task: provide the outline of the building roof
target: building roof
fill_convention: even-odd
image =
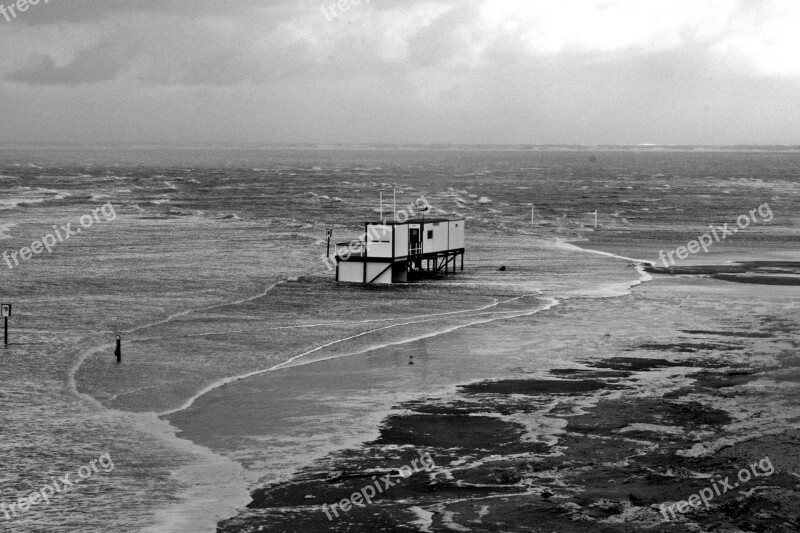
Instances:
[[[366,222],[367,224],[372,225],[383,225],[390,226],[411,224],[432,223],[436,223],[458,221],[464,221],[465,217],[449,219],[445,218],[427,218],[418,218],[410,219],[405,222],[399,222],[389,221],[383,222],[379,221],[371,222]]]

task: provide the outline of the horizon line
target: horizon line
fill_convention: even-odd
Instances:
[[[482,151],[502,150],[511,151],[645,151],[800,151],[800,144],[769,144],[747,143],[727,144],[657,143],[621,144],[607,143],[585,144],[550,143],[449,143],[445,142],[429,143],[323,143],[301,142],[249,143],[145,143],[141,142],[121,143],[53,143],[49,142],[35,143],[10,142],[12,143],[0,143],[0,150],[59,149],[134,150],[157,149],[188,150],[210,149],[225,150],[315,149],[341,150],[364,149],[469,150]]]

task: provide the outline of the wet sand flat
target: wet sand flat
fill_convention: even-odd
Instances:
[[[376,427],[377,437],[314,461],[288,480],[254,490],[248,510],[219,526],[220,532],[267,531],[746,531],[787,532],[797,531],[800,469],[797,459],[800,432],[793,428],[800,417],[797,395],[800,367],[794,333],[800,320],[795,299],[767,286],[757,293],[741,294],[736,284],[705,278],[675,278],[666,276],[645,285],[626,298],[629,316],[609,303],[606,311],[623,314],[607,333],[595,332],[606,341],[566,367],[520,368],[503,378],[467,382],[453,391],[403,402]],[[396,483],[369,505],[354,506],[330,520],[321,505],[340,502],[387,472]],[[424,452],[437,463],[434,469],[403,478],[399,469]],[[705,488],[718,487],[707,507],[676,507]],[[767,458],[775,471],[738,481],[740,471]],[[578,318],[591,311],[572,302],[562,311]],[[665,307],[664,312],[641,313],[657,302]],[[647,324],[662,317],[668,325]]]

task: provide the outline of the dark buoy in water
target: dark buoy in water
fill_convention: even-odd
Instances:
[[[413,355],[409,356],[409,363],[407,364],[411,365],[414,365],[413,359]]]
[[[499,271],[504,272],[506,271],[506,267],[505,266],[501,266],[499,269]]]
[[[122,358],[121,351],[121,336],[117,335],[116,338],[116,345],[115,354],[117,362],[117,363],[121,363]]]

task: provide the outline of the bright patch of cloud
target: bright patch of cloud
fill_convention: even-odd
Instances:
[[[712,51],[724,62],[728,63],[734,68],[739,68],[746,74],[769,77],[800,79],[800,11],[800,2],[788,1],[777,1],[755,4],[747,11],[741,12],[738,17],[732,20],[729,28],[724,37],[714,44]]]

